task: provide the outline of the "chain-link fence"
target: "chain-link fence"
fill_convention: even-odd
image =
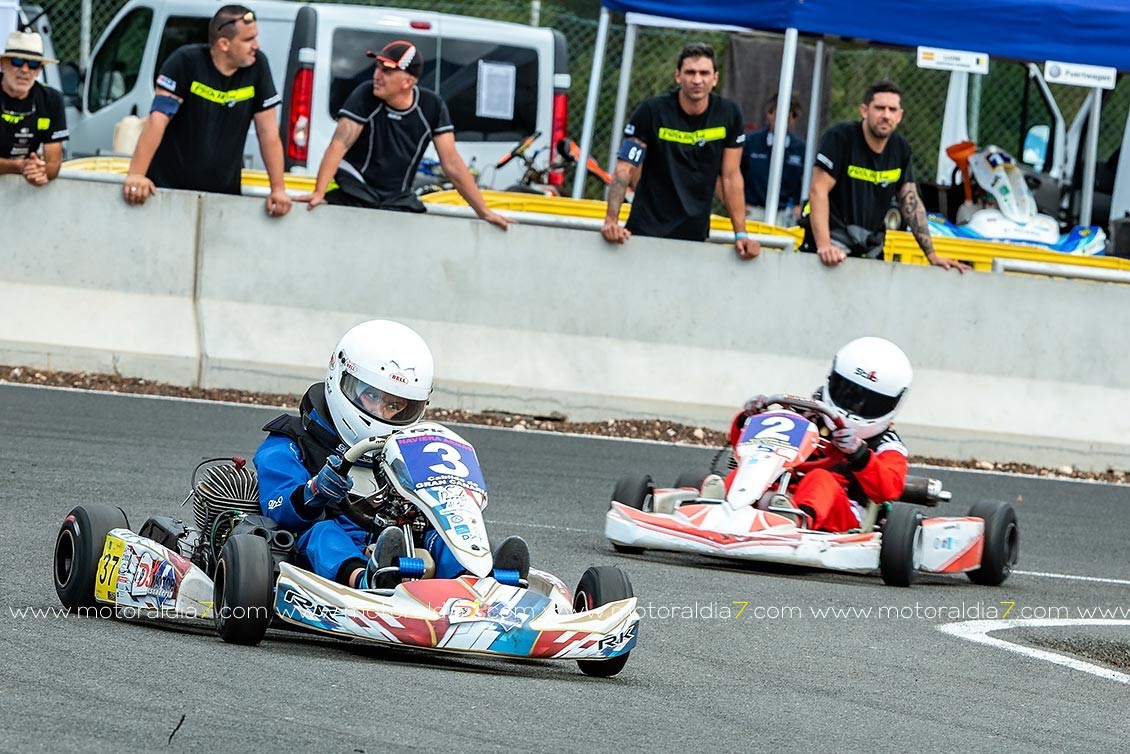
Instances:
[[[904,89],[905,117],[899,128],[914,148],[915,171],[920,180],[933,180],[936,173],[940,130],[949,78],[946,72],[917,68],[914,51],[886,49],[839,49],[834,52],[827,82],[829,93],[829,123],[858,118],[858,105],[864,91],[873,80],[893,79]],[[551,27],[560,30],[568,40],[569,68],[572,78],[569,113],[570,134],[579,140],[597,32],[597,18],[584,18],[554,2],[536,3],[526,0],[352,0],[357,4],[407,7]],[[1025,69],[1023,64],[993,60],[970,99],[972,135],[980,145],[996,144],[1019,157]],[[680,48],[690,40],[711,42],[719,56],[719,70],[724,70],[728,34],[644,27],[638,28],[628,101],[630,110],[643,99],[672,89],[675,58]],[[591,153],[601,164],[607,164],[613,126],[612,120],[625,34],[622,16],[613,13],[594,128]],[[62,60],[80,60],[81,6],[79,0],[50,0],[40,3],[50,14],[55,49]],[[1124,81],[1109,95],[1100,128],[1099,161],[1106,160],[1120,144],[1130,102],[1130,85]],[[92,45],[126,0],[91,0],[91,41]],[[1087,89],[1051,85],[1068,126],[1086,97]],[[1029,124],[1049,121],[1033,90],[1029,100]],[[600,196],[601,186],[594,180],[587,185],[587,196]],[[252,8],[255,0],[244,0]]]

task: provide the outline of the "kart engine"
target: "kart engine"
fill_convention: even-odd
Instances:
[[[193,474],[192,494],[195,522],[200,531],[206,534],[211,531],[217,517],[226,511],[237,511],[245,515],[260,515],[262,511],[259,505],[257,476],[242,457],[208,459],[197,466]]]

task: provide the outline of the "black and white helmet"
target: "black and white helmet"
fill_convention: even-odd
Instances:
[[[879,435],[890,426],[905,399],[913,378],[913,371],[908,358],[899,347],[887,340],[876,337],[863,337],[852,341],[840,349],[835,355],[822,392],[824,400],[834,408],[846,425],[855,429],[861,438],[868,439]]]

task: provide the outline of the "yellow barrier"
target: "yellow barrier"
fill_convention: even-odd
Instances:
[[[514,192],[483,190],[482,194],[488,206],[495,210],[549,214],[561,216],[587,218],[600,220],[606,216],[606,202],[598,200],[577,199]],[[803,239],[803,231],[798,228],[785,229],[759,222],[747,221],[747,231],[756,234],[790,236],[794,237],[794,249]],[[462,197],[454,189],[427,194],[421,197],[423,202],[444,205],[467,205]],[[724,232],[732,230],[731,220],[723,216],[711,215],[711,229]],[[626,221],[631,207],[625,203],[620,209],[620,221]]]
[[[1036,262],[1075,265],[1086,267],[1119,270],[1130,270],[1130,259],[1104,256],[1082,256],[1012,244],[940,237],[933,237],[933,244],[937,254],[969,263],[975,270],[991,271],[994,258],[1016,259]],[[926,265],[928,261],[911,233],[900,231],[887,231],[884,250],[885,259],[902,263]]]
[[[62,169],[68,169],[124,175],[128,172],[130,158],[118,156],[97,156],[68,160],[61,165]],[[315,177],[287,173],[284,175],[286,190],[296,192],[307,193],[312,192],[315,184]],[[241,186],[246,187],[270,189],[268,174],[263,170],[243,169],[241,173]]]

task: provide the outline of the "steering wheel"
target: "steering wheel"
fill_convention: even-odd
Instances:
[[[366,454],[383,449],[387,438],[383,437],[371,437],[361,439],[346,451],[337,472],[343,476],[347,476],[356,462]],[[375,507],[368,502],[369,498],[359,499],[347,495],[345,499],[341,504],[351,519],[356,518],[367,521],[371,524],[377,511]],[[379,460],[374,459],[374,473]]]
[[[775,394],[766,396],[767,405],[777,404],[787,408],[791,408],[820,413],[834,423],[837,428],[841,428],[845,425],[842,418],[828,403],[812,398],[807,398],[786,394]]]

